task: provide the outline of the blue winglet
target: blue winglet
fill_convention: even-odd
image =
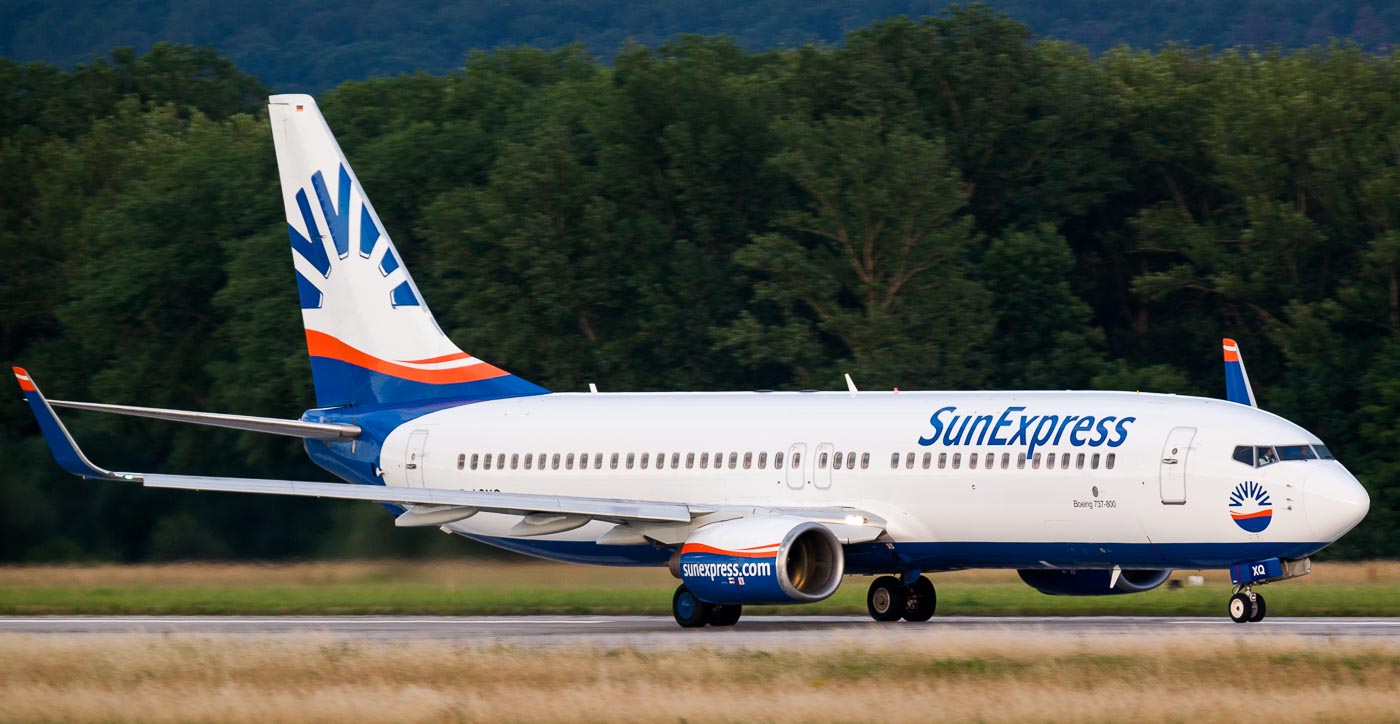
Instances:
[[[15,366],[13,370],[22,391],[33,412],[54,457],[64,470],[84,478],[139,481],[140,477],[133,474],[117,474],[94,465],[83,453],[26,371]]]
[[[1257,405],[1237,343],[1232,339],[1226,338],[1222,340],[1223,347],[1227,400],[1253,407]]]

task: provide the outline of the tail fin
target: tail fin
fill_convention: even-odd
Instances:
[[[318,406],[389,404],[444,398],[488,399],[541,394],[549,391],[464,353],[442,332],[413,281],[313,99],[306,95],[277,95],[269,98],[269,111]]]
[[[1258,407],[1244,365],[1238,344],[1232,339],[1226,338],[1222,340],[1223,347],[1227,400],[1254,407]]]

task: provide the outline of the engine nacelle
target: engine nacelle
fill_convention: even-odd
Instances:
[[[844,557],[840,542],[828,528],[816,522],[792,516],[760,516],[719,522],[696,529],[673,560],[673,571],[696,597],[710,604],[777,604],[818,602],[831,596],[839,586],[844,569]]]
[[[1165,583],[1171,574],[1171,570],[1122,570],[1116,584],[1111,586],[1113,571],[1100,569],[1054,570],[1025,569],[1017,571],[1024,582],[1044,594],[1062,596],[1096,596],[1117,595],[1142,592],[1154,589]]]

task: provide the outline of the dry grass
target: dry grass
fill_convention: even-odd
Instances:
[[[548,563],[508,563],[461,560],[401,561],[393,560],[284,563],[189,563],[130,565],[108,564],[64,566],[60,565],[0,566],[0,587],[255,586],[316,586],[373,582],[397,582],[452,586],[470,585],[515,586],[641,588],[674,586],[667,571],[657,568],[617,568]],[[1400,561],[1372,561],[1355,563],[1324,563],[1315,565],[1311,575],[1292,581],[1288,585],[1400,583]],[[934,574],[939,585],[1003,583],[1020,583],[1014,570],[976,570]],[[1211,584],[1229,581],[1225,571],[1177,571],[1175,579],[1200,574]]]
[[[588,721],[621,719],[709,721],[954,720],[1013,721],[1217,720],[1227,716],[1285,720],[1394,720],[1400,712],[1400,644],[1349,639],[1108,637],[1080,640],[994,633],[951,632],[927,642],[894,646],[847,638],[820,649],[761,651],[590,649],[548,650],[426,642],[386,645],[313,635],[261,639],[141,635],[0,635],[0,717],[6,720],[433,721]]]

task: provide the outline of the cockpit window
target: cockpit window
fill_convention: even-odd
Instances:
[[[1335,460],[1335,457],[1325,445],[1318,444],[1320,445],[1314,445],[1313,448],[1320,459],[1327,460]]]
[[[1276,446],[1236,446],[1232,457],[1237,461],[1249,465],[1260,468],[1282,461],[1296,461],[1318,459],[1333,459],[1323,446],[1300,445],[1280,445]]]

